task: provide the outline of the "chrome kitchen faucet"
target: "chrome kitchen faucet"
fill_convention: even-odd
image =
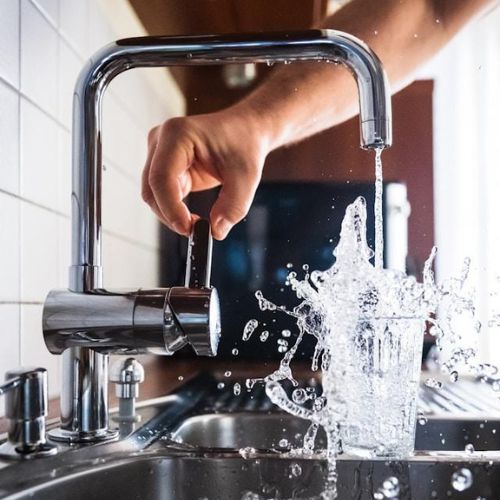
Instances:
[[[61,407],[61,428],[51,434],[52,438],[74,442],[92,442],[116,438],[117,432],[108,429],[108,353],[128,354],[142,352],[171,354],[189,342],[198,355],[216,355],[219,334],[219,304],[216,290],[209,286],[211,254],[211,236],[208,222],[202,220],[195,225],[190,241],[185,286],[167,289],[110,291],[103,288],[101,257],[101,193],[102,189],[101,106],[104,91],[112,79],[124,71],[132,68],[231,63],[278,62],[297,60],[321,60],[344,64],[352,73],[357,83],[359,95],[361,147],[372,149],[391,146],[391,108],[389,87],[380,60],[363,42],[348,34],[331,30],[311,30],[302,32],[173,37],[145,37],[120,40],[105,47],[95,54],[80,73],[75,90],[73,108],[72,260],[69,289],[51,291],[45,303],[43,321],[44,337],[50,352],[63,355]]]

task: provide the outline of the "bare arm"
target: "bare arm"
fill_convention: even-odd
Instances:
[[[471,19],[482,14],[499,2],[492,0],[355,0],[324,21],[323,26],[352,34],[364,41],[380,58],[388,75],[392,91],[396,92],[411,82],[414,73],[419,66],[435,54]],[[271,143],[274,148],[302,139],[345,121],[358,113],[358,96],[353,78],[344,68],[332,65],[307,62],[277,68],[269,79],[249,96],[234,107],[235,111],[271,116],[267,129],[271,134]]]
[[[340,66],[312,63],[294,64],[277,68],[261,86],[236,105],[216,113],[169,120],[151,131],[148,142],[149,152],[143,175],[143,198],[165,224],[181,234],[188,234],[193,217],[182,200],[191,191],[207,189],[222,184],[221,192],[211,211],[211,223],[214,236],[222,240],[232,227],[246,215],[261,177],[265,157],[272,150],[283,145],[300,140],[344,121],[358,113],[357,91],[352,76]],[[379,56],[388,74],[392,89],[396,91],[410,82],[416,69],[439,50],[470,20],[498,4],[498,0],[355,0],[326,20],[323,26],[351,33],[366,42]]]

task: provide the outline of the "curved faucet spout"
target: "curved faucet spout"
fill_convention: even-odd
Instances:
[[[101,143],[101,103],[103,92],[111,80],[123,71],[138,67],[154,67],[178,65],[201,65],[226,63],[277,62],[296,60],[322,60],[344,64],[352,73],[357,83],[359,95],[361,148],[382,148],[390,146],[392,141],[390,92],[383,68],[377,56],[360,40],[346,33],[330,30],[311,30],[301,32],[207,36],[163,37],[145,37],[120,40],[102,49],[89,62],[80,74],[75,90],[73,136],[73,244],[70,288],[74,291],[86,291],[101,287],[101,170],[102,166]]]

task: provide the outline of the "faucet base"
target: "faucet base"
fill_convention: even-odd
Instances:
[[[73,443],[93,443],[110,441],[118,439],[119,434],[118,430],[108,430],[92,432],[86,432],[70,431],[60,428],[56,428],[49,431],[48,434],[51,440],[58,442]]]
[[[51,444],[46,442],[33,447],[32,449],[24,450],[14,444],[7,441],[0,446],[0,458],[12,460],[24,460],[47,457],[57,454],[58,450],[57,446]]]

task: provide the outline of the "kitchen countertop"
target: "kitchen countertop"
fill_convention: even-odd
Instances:
[[[217,359],[185,358],[158,357],[154,356],[148,357],[142,356],[138,359],[142,362],[145,370],[145,380],[139,387],[139,397],[136,401],[142,401],[168,394],[199,374],[205,372],[213,374],[228,381],[252,377],[262,377],[267,375],[279,366],[279,361],[258,362],[241,360],[229,361]],[[54,398],[49,400],[49,420],[59,417],[59,398]],[[296,363],[293,371],[299,376],[313,376],[309,369],[308,364]],[[109,384],[109,398],[110,408],[114,408],[119,404],[115,395],[114,384]],[[3,416],[0,420],[0,434],[8,431],[8,420]],[[231,371],[231,377],[224,377],[225,371]]]

